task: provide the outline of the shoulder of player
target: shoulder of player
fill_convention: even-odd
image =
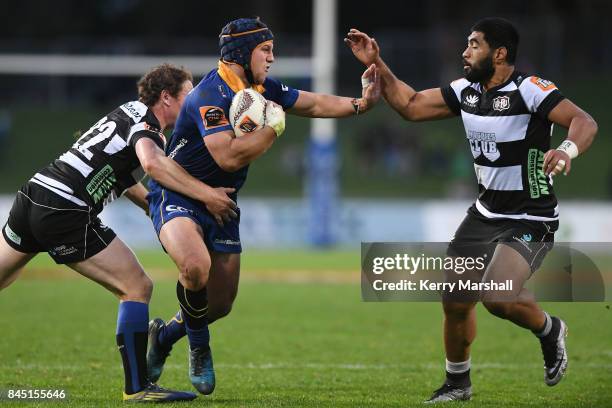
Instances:
[[[224,81],[218,76],[211,76],[204,79],[189,93],[185,99],[185,107],[188,109],[198,109],[202,106],[208,106],[212,105],[229,109],[234,94]]]
[[[449,86],[455,91],[455,92],[458,96],[465,89],[472,86],[473,84],[465,78],[459,78],[451,82]]]
[[[141,121],[149,115],[150,110],[147,105],[139,101],[130,101],[121,105],[108,116],[114,115],[113,114],[119,118],[135,123],[139,123]]]
[[[547,93],[557,88],[555,84],[551,81],[543,78],[536,75],[522,75],[517,78],[517,85],[519,90],[523,93],[527,93],[542,92]]]

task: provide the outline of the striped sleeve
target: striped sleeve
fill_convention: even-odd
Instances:
[[[142,138],[145,137],[152,139],[159,148],[163,150],[165,147],[165,138],[163,134],[159,132],[157,128],[145,122],[141,122],[136,124],[131,127],[130,132],[128,136],[127,143],[135,147],[137,142]]]
[[[547,119],[549,113],[560,102],[565,99],[553,82],[535,76],[531,76],[522,81],[519,87],[519,90],[529,112],[535,113],[545,119]]]
[[[465,78],[461,78],[450,83],[448,86],[441,88],[442,96],[444,100],[447,105],[455,115],[460,115],[461,111],[460,105],[461,101],[461,92],[470,84]]]

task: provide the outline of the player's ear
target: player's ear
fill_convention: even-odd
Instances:
[[[163,104],[168,107],[169,106],[171,105],[171,97],[170,93],[166,90],[165,89],[161,91],[160,98]]]
[[[501,63],[505,62],[507,57],[507,51],[506,47],[500,47],[495,50],[494,57],[495,61]]]

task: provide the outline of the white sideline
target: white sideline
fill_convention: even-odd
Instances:
[[[377,370],[404,369],[413,371],[418,370],[440,370],[445,366],[441,363],[409,364],[372,364],[350,363],[331,364],[323,363],[305,363],[301,364],[287,363],[247,363],[243,364],[221,363],[215,363],[215,368],[228,369],[246,369],[265,370],[288,369],[313,369],[318,370],[327,369],[332,370],[336,369],[351,370]],[[75,371],[98,366],[103,364],[96,362],[79,365],[47,364],[38,364],[34,363],[22,364],[0,364],[0,370],[56,370]],[[541,368],[542,364],[538,363],[528,364],[510,364],[498,362],[473,363],[472,368],[487,369],[521,370],[528,368]],[[612,362],[610,363],[573,363],[571,368],[595,368],[608,370],[612,370]],[[171,363],[165,365],[165,368],[174,369],[184,369],[187,364],[179,364]]]

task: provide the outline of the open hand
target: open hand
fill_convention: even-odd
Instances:
[[[361,78],[362,82],[362,98],[365,103],[365,111],[371,108],[379,101],[381,94],[381,90],[380,77],[376,65],[372,64],[366,70],[363,74]]]
[[[369,37],[368,35],[352,27],[347,34],[347,36],[344,41],[359,61],[368,66],[375,63],[379,56],[380,52],[379,47],[374,38]]]

